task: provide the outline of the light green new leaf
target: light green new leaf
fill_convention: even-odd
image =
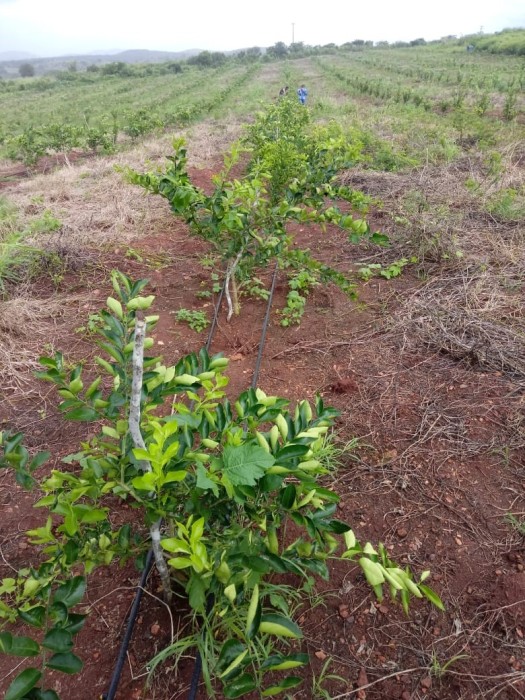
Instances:
[[[303,634],[298,625],[288,618],[278,614],[268,614],[261,617],[259,629],[260,632],[281,637],[286,637],[298,639],[302,638]]]
[[[369,584],[373,587],[384,583],[385,579],[381,565],[365,557],[360,557],[359,563]]]
[[[154,472],[148,472],[131,480],[132,484],[136,489],[149,491],[153,490],[157,481],[158,477]]]
[[[293,676],[289,676],[284,679],[277,685],[271,686],[267,688],[261,693],[262,697],[269,697],[273,696],[290,689],[296,687],[301,684],[303,679],[299,677]]]
[[[439,596],[430,588],[423,584],[419,584],[419,589],[430,602],[444,612],[445,608],[444,605]]]
[[[191,559],[184,557],[176,557],[178,558],[169,559],[168,562],[169,565],[178,570],[188,568],[193,566]]]

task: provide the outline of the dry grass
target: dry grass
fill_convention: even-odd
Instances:
[[[32,372],[38,368],[38,357],[43,353],[43,345],[49,342],[58,333],[57,329],[61,320],[68,314],[78,314],[80,306],[86,301],[87,297],[81,296],[73,296],[42,300],[21,296],[0,303],[0,381],[5,397],[12,392],[18,392],[23,389],[30,389],[33,383]]]
[[[483,272],[466,270],[460,273],[446,277],[437,278],[415,293],[405,302],[395,321],[395,331],[402,335],[405,343],[419,342],[434,350],[447,353],[456,359],[463,360],[489,370],[505,372],[521,380],[525,379],[525,322],[522,315],[523,305],[522,295],[510,293],[502,287],[502,277],[487,271]]]
[[[26,216],[32,216],[49,208],[62,223],[62,231],[52,236],[40,237],[34,242],[46,248],[56,246],[64,247],[95,246],[114,242],[125,243],[166,229],[174,221],[163,199],[156,197],[148,197],[135,186],[128,184],[115,168],[128,166],[140,170],[154,169],[164,165],[166,155],[171,153],[173,139],[177,136],[186,136],[188,142],[189,166],[199,168],[215,166],[220,156],[241,133],[241,122],[234,119],[226,123],[211,121],[201,123],[184,132],[173,132],[150,138],[130,149],[115,155],[84,160],[18,183],[8,194],[10,200],[20,209],[22,225]]]

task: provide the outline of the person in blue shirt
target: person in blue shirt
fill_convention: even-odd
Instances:
[[[301,103],[301,104],[305,105],[308,93],[308,91],[304,84],[297,90],[297,94]]]

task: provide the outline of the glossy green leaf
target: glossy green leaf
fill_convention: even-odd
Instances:
[[[225,686],[223,690],[225,698],[230,699],[238,698],[256,689],[257,686],[254,677],[250,674],[247,673],[240,676]]]
[[[25,696],[31,691],[41,678],[42,674],[39,670],[32,668],[27,668],[18,675],[12,682],[6,692],[3,700],[19,700]]]
[[[216,483],[210,479],[207,472],[205,468],[201,463],[197,462],[196,465],[196,471],[197,477],[196,484],[197,488],[201,489],[205,491],[209,490],[213,493],[215,497],[218,497],[219,493],[218,487]]]
[[[23,636],[15,636],[6,631],[0,633],[0,652],[10,655],[22,657],[30,657],[38,655],[40,651],[40,648],[38,643],[29,637]]]
[[[153,490],[158,479],[157,475],[153,472],[150,471],[140,476],[136,477],[132,480],[132,484],[135,489],[149,491]]]
[[[51,453],[47,451],[43,451],[36,454],[32,460],[29,467],[30,471],[34,471],[44,463],[51,455]]]
[[[52,651],[59,652],[68,652],[73,648],[72,633],[64,629],[56,628],[51,628],[46,634],[42,642],[43,646]]]
[[[60,586],[55,593],[54,598],[54,602],[62,603],[68,609],[78,604],[82,599],[86,589],[86,581],[84,576],[75,576],[69,581]]]
[[[337,520],[333,519],[334,520],[329,521],[327,528],[330,532],[334,532],[337,534],[343,534],[351,530],[351,526],[350,526],[342,521]]]
[[[69,613],[67,618],[67,622],[63,628],[68,631],[73,635],[79,632],[83,627],[86,621],[87,615],[75,613]]]
[[[276,462],[280,464],[290,460],[296,459],[305,455],[310,449],[310,445],[296,444],[290,444],[282,448],[275,456]]]
[[[384,583],[385,580],[382,566],[366,557],[360,557],[359,563],[369,584],[373,587]]]
[[[18,614],[24,621],[33,626],[38,628],[42,628],[44,623],[46,610],[44,606],[36,606],[27,610],[18,610]]]
[[[217,664],[217,671],[219,675],[222,675],[231,665],[246,649],[245,645],[237,639],[229,639],[222,646]]]
[[[56,653],[45,663],[46,667],[68,674],[74,674],[80,672],[84,666],[82,660],[73,653],[69,652],[70,653]]]
[[[50,689],[46,690],[39,688],[34,688],[27,697],[27,700],[60,700],[59,696],[55,691]]]
[[[294,505],[296,498],[296,488],[294,484],[289,484],[279,493],[279,500],[282,507],[286,509],[290,509]]]
[[[66,606],[61,602],[55,602],[50,606],[49,610],[49,614],[52,619],[56,622],[65,622],[68,618],[68,610]]]
[[[252,639],[258,631],[261,619],[262,611],[262,607],[259,598],[259,586],[255,584],[252,594],[246,620],[246,635],[248,639]]]

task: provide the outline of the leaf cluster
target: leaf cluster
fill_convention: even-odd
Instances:
[[[125,173],[129,181],[167,199],[174,214],[185,221],[193,234],[207,240],[214,248],[228,269],[227,280],[249,283],[259,269],[264,269],[276,259],[282,268],[287,267],[290,259],[300,251],[312,274],[318,274],[318,280],[324,283],[329,280],[347,290],[349,281],[342,275],[315,260],[307,250],[296,248],[289,224],[295,222],[302,224],[319,224],[324,231],[329,223],[348,232],[349,242],[357,243],[364,239],[381,244],[388,242],[386,236],[372,232],[366,221],[342,210],[333,204],[336,199],[346,202],[353,212],[366,213],[369,201],[363,194],[352,190],[337,180],[338,173],[356,163],[360,153],[360,145],[350,143],[337,125],[310,127],[308,111],[294,100],[285,98],[260,113],[240,144],[235,145],[226,160],[224,170],[213,178],[214,188],[210,195],[193,183],[187,169],[187,152],[182,138],[173,142],[174,154],[168,157],[169,164],[163,172],[140,173],[127,169]],[[251,155],[246,174],[241,177],[231,177],[232,169],[246,153]]]
[[[69,610],[80,602],[85,589],[85,576],[96,567],[133,557],[140,563],[147,552],[152,524],[164,522],[159,541],[167,559],[173,587],[184,590],[193,613],[193,624],[187,635],[153,659],[152,667],[184,647],[206,645],[202,668],[210,697],[214,696],[214,680],[223,683],[225,697],[234,698],[259,688],[265,697],[299,685],[299,677],[287,675],[276,681],[276,674],[304,664],[308,659],[298,646],[303,635],[294,617],[293,602],[313,575],[328,579],[330,558],[356,560],[379,599],[387,586],[407,610],[410,597],[425,597],[441,607],[440,599],[420,581],[388,559],[383,548],[359,544],[350,526],[336,517],[338,494],[323,485],[327,435],[338,413],[317,397],[314,407],[304,399],[292,410],[287,400],[253,388],[242,392],[234,402],[225,396],[227,359],[202,351],[182,358],[175,366],[165,366],[159,357],[145,357],[140,407],[143,447],[137,447],[129,430],[135,352],[131,339],[136,326],[153,302],[153,296],[140,296],[145,284],[115,272],[112,277],[115,294],[99,314],[98,345],[108,359],[97,357],[97,366],[104,372],[85,385],[81,366],[70,368],[61,354],[41,359],[44,368],[39,377],[55,384],[62,401],[59,407],[65,419],[99,424],[99,433],[39,480],[34,474],[48,455],[30,456],[19,435],[2,435],[0,467],[14,468],[19,484],[41,490],[36,506],[48,512],[45,523],[27,533],[31,543],[41,551],[41,566],[19,572],[17,579],[4,579],[0,586],[0,617],[9,623],[21,619],[45,632],[42,643],[5,632],[0,640],[4,653],[43,657],[43,667],[70,673],[79,671],[82,663],[72,652],[72,639],[84,618]],[[13,681],[10,699],[58,697],[38,687],[44,671],[30,667]],[[108,517],[116,497],[129,502],[136,517],[117,528]],[[297,582],[293,585],[276,582],[283,573]],[[151,315],[145,323],[151,329],[157,318]],[[204,620],[204,637],[200,632],[199,620]]]

